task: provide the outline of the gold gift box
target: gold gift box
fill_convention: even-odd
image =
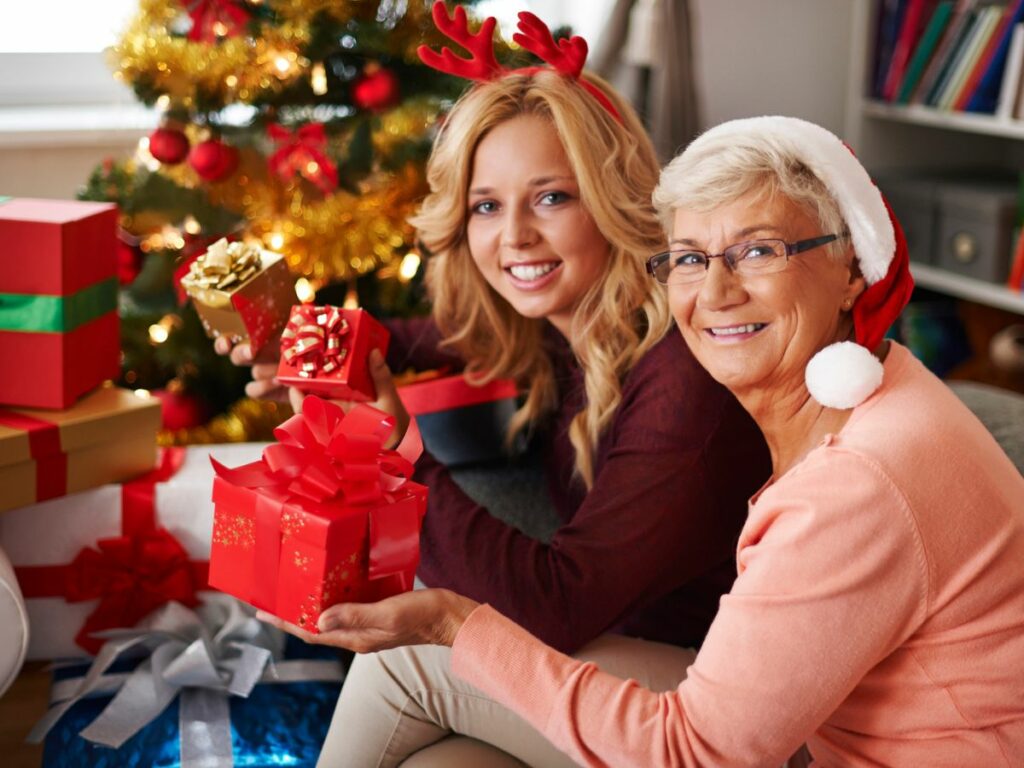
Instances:
[[[248,341],[254,353],[277,335],[287,322],[291,306],[296,302],[294,282],[282,255],[247,244],[222,240],[215,243],[191,265],[190,272],[181,279],[181,284],[191,299],[209,337],[226,336],[234,343]]]
[[[155,467],[157,448],[156,442],[161,423],[161,408],[158,399],[140,397],[131,391],[104,385],[64,411],[25,409],[0,409],[0,507],[2,511],[132,478]],[[40,436],[40,430],[49,434]]]

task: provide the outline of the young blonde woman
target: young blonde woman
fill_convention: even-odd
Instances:
[[[438,137],[427,169],[431,190],[414,222],[430,256],[427,279],[434,312],[429,322],[394,323],[388,363],[432,367],[446,355],[480,378],[509,377],[520,383],[525,397],[511,430],[533,432],[542,447],[550,497],[562,523],[548,544],[529,538],[473,501],[428,453],[417,464],[416,480],[431,488],[423,530],[419,578],[429,586],[444,587],[495,607],[559,650],[585,657],[659,690],[671,690],[681,679],[735,576],[734,549],[749,495],[768,477],[769,457],[759,432],[733,398],[701,369],[675,331],[663,292],[644,273],[644,256],[666,246],[651,200],[659,169],[651,144],[633,110],[603,82],[553,54],[554,67],[511,72],[492,67],[455,105]],[[539,733],[449,676],[449,648],[422,647],[357,657],[349,674],[321,759],[322,766],[396,765],[418,752],[408,765],[570,765]],[[380,405],[408,424],[384,360],[371,359]],[[527,47],[548,33],[540,22],[526,13],[518,39]],[[622,635],[645,639],[646,653],[618,653]],[[480,737],[496,748],[444,737],[454,732]],[[440,27],[453,30],[444,10],[434,11]],[[487,61],[471,38],[452,35]],[[491,36],[488,21],[476,42]]]

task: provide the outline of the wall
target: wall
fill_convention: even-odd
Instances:
[[[789,114],[813,120],[839,133],[843,130],[850,56],[852,0],[690,0],[695,28],[696,75],[702,106],[702,122],[707,126],[736,117],[764,114]],[[93,166],[107,156],[127,154],[146,130],[94,132],[84,140],[79,136],[61,138],[59,132],[48,134],[45,141],[32,133],[6,136],[0,115],[0,194],[52,197],[71,197]],[[566,12],[575,8],[572,2],[564,1]]]
[[[806,118],[840,134],[844,127],[850,59],[853,4],[850,0],[690,0],[694,21],[697,80],[701,101],[703,125],[710,126],[732,118],[773,114],[783,114]]]

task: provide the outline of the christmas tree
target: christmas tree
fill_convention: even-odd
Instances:
[[[177,290],[178,279],[210,243],[223,237],[250,241],[285,255],[302,300],[356,301],[374,313],[409,314],[419,307],[420,257],[407,219],[426,191],[424,168],[438,119],[467,84],[422,65],[416,54],[417,46],[450,43],[433,27],[430,0],[144,0],[110,58],[116,77],[131,86],[140,101],[161,111],[160,125],[129,159],[105,162],[93,172],[81,197],[118,202],[122,211],[121,294],[123,385],[152,391],[164,401],[165,443],[265,438],[284,414],[279,405],[240,400],[248,373],[215,356],[195,313]]]

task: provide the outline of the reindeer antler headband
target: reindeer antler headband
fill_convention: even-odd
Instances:
[[[452,17],[448,16],[444,3],[439,0],[432,6],[432,17],[438,30],[470,53],[470,58],[459,57],[449,47],[442,47],[440,54],[425,45],[418,47],[418,54],[423,63],[439,71],[474,81],[485,82],[514,74],[532,75],[547,68],[534,67],[509,70],[500,65],[495,57],[493,46],[493,32],[497,22],[494,17],[487,17],[476,34],[469,33],[467,16],[463,7],[456,6]],[[548,27],[534,14],[522,11],[519,16],[518,32],[513,35],[513,40],[551,66],[553,70],[575,81],[597,100],[608,113],[622,124],[622,117],[604,93],[581,76],[588,49],[586,41],[578,36],[555,42]]]

